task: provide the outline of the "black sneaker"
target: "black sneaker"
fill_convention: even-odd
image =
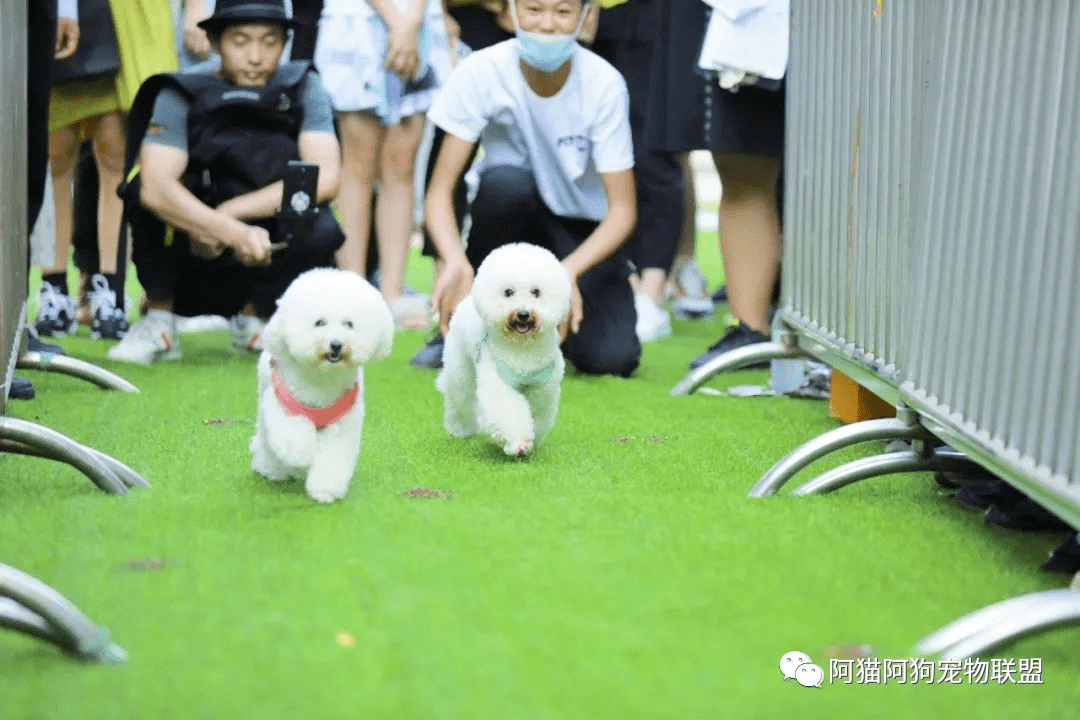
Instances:
[[[748,345],[766,342],[770,342],[770,337],[752,329],[743,322],[739,322],[737,326],[730,328],[725,335],[705,352],[690,363],[690,369],[694,370],[726,352],[740,348]],[[768,363],[750,366],[746,369],[767,367]]]
[[[1066,531],[1071,529],[1069,525],[1034,501],[1025,497],[1021,501],[1002,505],[994,504],[986,511],[985,520],[987,524],[1008,529],[1037,532],[1048,531]]]
[[[413,367],[431,369],[438,369],[442,368],[443,348],[444,350],[445,340],[441,334],[436,332],[423,348],[414,355],[408,364]]]
[[[65,351],[60,345],[43,342],[35,333],[27,329],[27,351],[56,355],[66,355]]]
[[[92,276],[88,293],[92,318],[91,323],[91,338],[122,339],[129,328],[128,320],[123,309],[117,307],[116,295],[104,275],[98,273]]]
[[[1080,572],[1080,536],[1072,532],[1064,537],[1059,546],[1052,551],[1046,561],[1040,566],[1042,570],[1052,572],[1063,572],[1071,575]]]
[[[37,302],[38,307],[34,323],[35,329],[39,335],[51,337],[63,337],[76,331],[77,326],[75,316],[75,306],[70,296],[60,291],[49,282],[43,281],[39,288]]]
[[[8,398],[28,400],[35,398],[35,391],[31,382],[23,378],[17,377],[13,377],[8,392]]]
[[[954,496],[955,502],[963,508],[976,511],[986,511],[993,506],[1007,507],[1028,499],[1024,494],[999,478],[981,481],[961,481],[961,486]]]

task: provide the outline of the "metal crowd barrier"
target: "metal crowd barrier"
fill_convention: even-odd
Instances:
[[[899,403],[898,353],[910,241],[919,182],[925,90],[936,49],[932,15],[919,0],[895,0],[886,7],[872,4],[791,4],[791,60],[788,71],[783,270],[778,338],[726,354],[692,372],[672,391],[675,395],[695,391],[717,373],[767,359],[808,355],[825,362],[892,403]],[[953,469],[971,464],[956,453],[931,451],[927,434],[913,414],[900,410],[897,417],[847,425],[806,442],[775,464],[751,489],[752,497],[771,495],[805,467],[839,448],[874,440],[913,440],[913,449],[888,453],[841,466],[796,489],[797,494],[820,492],[883,473]]]
[[[27,154],[27,2],[0,2],[0,95],[8,105],[6,111],[0,114],[0,243],[0,353],[3,384],[0,388],[0,451],[30,454],[67,462],[83,472],[107,493],[126,494],[129,486],[145,486],[147,482],[124,464],[48,428],[4,414],[13,371],[22,345],[26,319],[28,227],[26,222]],[[116,663],[124,659],[123,651],[108,639],[107,632],[92,625],[86,617],[58,593],[34,578],[8,566],[0,564],[0,626],[36,635],[84,658]]]
[[[903,368],[900,401],[917,412],[924,427],[1048,508],[1076,529],[1080,522],[1080,285],[1080,94],[1074,73],[1080,65],[1080,2],[1026,3],[1007,0],[954,0],[934,7],[942,43],[939,72],[931,78],[922,163],[924,180],[918,203],[900,359]],[[1008,600],[975,613],[925,639],[919,649],[955,657],[973,656],[1022,634],[1080,620],[1080,591],[1055,590]]]
[[[771,495],[803,468],[836,449],[867,440],[906,440],[911,448],[868,457],[833,469],[796,488],[795,495],[830,491],[861,479],[896,472],[961,469],[974,463],[993,471],[1074,526],[1080,528],[1080,318],[1080,92],[1073,78],[1080,63],[1080,0],[1057,3],[1020,3],[1015,0],[893,0],[887,3],[792,3],[785,175],[785,236],[780,333],[774,341],[728,353],[686,377],[672,394],[692,392],[714,374],[762,359],[804,354],[826,362],[897,406],[897,418],[851,424],[813,438],[773,466],[750,490],[751,497]],[[1020,635],[1080,619],[1080,593],[1052,591],[1012,599],[970,615],[924,639],[918,651],[964,658],[994,648]]]

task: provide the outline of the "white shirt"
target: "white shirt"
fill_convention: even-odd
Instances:
[[[367,0],[324,0],[322,14],[327,16],[336,15],[355,15],[363,17],[378,16]],[[442,15],[442,5],[441,0],[425,0],[425,16]],[[405,10],[407,6],[407,0],[394,0],[399,10]]]
[[[57,17],[62,18],[68,18],[76,21],[77,22],[79,18],[77,0],[58,0],[57,9]]]
[[[599,175],[633,168],[633,152],[628,112],[628,94],[623,76],[601,57],[577,45],[567,81],[556,95],[543,99],[528,87],[520,67],[515,38],[468,55],[450,74],[428,113],[432,122],[447,132],[471,143],[479,141],[484,151],[480,170],[501,164],[532,169],[543,203],[557,216],[601,221],[607,214],[606,194]]]

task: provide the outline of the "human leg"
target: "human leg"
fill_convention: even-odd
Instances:
[[[776,201],[780,164],[780,158],[722,153],[713,153],[723,189],[719,209],[719,233],[731,311],[736,318],[757,332],[768,334],[770,303],[780,261],[780,224]]]
[[[117,279],[117,254],[123,204],[116,190],[123,178],[126,133],[124,116],[119,112],[112,112],[94,118],[90,123],[92,148],[98,174],[97,223],[98,271],[90,280],[91,337],[117,339],[122,337],[128,328],[124,300]]]
[[[583,303],[583,318],[578,332],[567,335],[562,347],[564,356],[578,371],[589,374],[607,374],[629,377],[639,364],[641,353],[641,343],[636,332],[637,315],[633,290],[629,282],[630,266],[624,251],[617,252],[583,274],[578,281]],[[559,217],[543,207],[540,217],[539,230],[557,257],[564,258],[580,245],[593,231],[597,222]]]
[[[414,222],[414,173],[416,154],[424,130],[424,115],[418,114],[403,118],[401,122],[386,129],[380,153],[380,185],[375,210],[380,273],[380,290],[394,312],[396,323],[407,329],[426,327],[428,323],[426,313],[410,313],[401,305],[405,266]]]
[[[346,239],[336,255],[340,267],[366,275],[366,264],[372,219],[372,200],[378,169],[379,154],[385,130],[372,114],[361,112],[344,112],[338,114],[338,128],[341,139],[342,163],[338,194],[336,204],[341,216]]]
[[[727,282],[727,294],[731,312],[738,324],[689,365],[697,368],[724,353],[746,345],[764,342],[769,339],[769,318],[772,294],[779,267],[780,251],[780,231],[776,197],[780,160],[774,157],[713,153],[723,188],[719,211],[719,229],[721,249]]]
[[[55,255],[52,265],[42,268],[43,281],[39,290],[37,315],[35,319],[36,330],[41,335],[61,337],[75,330],[75,307],[68,294],[66,278],[71,239],[73,217],[71,191],[78,154],[79,143],[78,128],[74,125],[49,131],[49,162],[54,193],[55,217]]]

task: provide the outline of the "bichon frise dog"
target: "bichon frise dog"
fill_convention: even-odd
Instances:
[[[571,293],[570,278],[556,257],[546,249],[523,242],[502,246],[491,252],[479,267],[470,294],[458,305],[449,323],[441,371],[437,379],[437,387],[444,397],[444,426],[452,437],[466,437],[482,432],[490,435],[508,456],[526,456],[554,425],[565,366],[560,349],[559,326],[569,313]]]
[[[325,504],[346,496],[359,454],[364,414],[363,364],[386,357],[391,349],[394,330],[391,312],[379,292],[357,273],[321,267],[301,274],[286,289],[262,334],[264,349],[258,361],[258,399],[256,429],[248,447],[253,455],[251,468],[271,481],[304,478],[307,495]]]

